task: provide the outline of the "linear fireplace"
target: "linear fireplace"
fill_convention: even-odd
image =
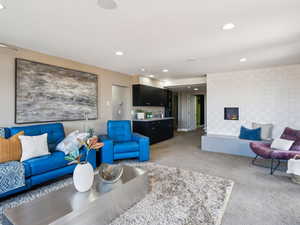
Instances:
[[[239,120],[239,108],[237,107],[225,107],[224,110],[224,120]]]

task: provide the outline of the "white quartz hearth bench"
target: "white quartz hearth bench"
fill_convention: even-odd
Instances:
[[[250,148],[249,143],[254,141],[241,139],[235,136],[219,135],[207,135],[201,137],[201,150],[206,151],[213,152],[217,152],[235,155],[250,157],[255,157],[256,155]],[[266,141],[262,141],[267,143],[269,143]]]

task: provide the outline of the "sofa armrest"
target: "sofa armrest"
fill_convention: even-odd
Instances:
[[[139,144],[139,151],[140,149],[139,160],[142,161],[148,161],[150,157],[150,150],[149,137],[147,137],[137,133],[133,133],[132,136],[132,140],[138,142]]]
[[[101,151],[101,162],[108,163],[108,164],[112,164],[113,162],[113,140],[111,139],[106,135],[99,135],[98,137],[101,142],[103,142],[104,146],[102,147],[100,151]]]

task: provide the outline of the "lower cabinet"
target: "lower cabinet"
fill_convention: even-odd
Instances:
[[[133,132],[139,133],[150,138],[150,144],[152,144],[172,138],[174,136],[173,129],[173,119],[165,119],[165,120],[145,121],[133,121]]]

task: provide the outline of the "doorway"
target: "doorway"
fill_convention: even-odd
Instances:
[[[197,128],[204,127],[205,123],[205,96],[203,95],[196,95],[196,124]]]
[[[115,120],[126,120],[130,119],[130,101],[129,103],[130,97],[130,89],[127,87],[120,86],[116,85],[112,85],[112,119]]]

